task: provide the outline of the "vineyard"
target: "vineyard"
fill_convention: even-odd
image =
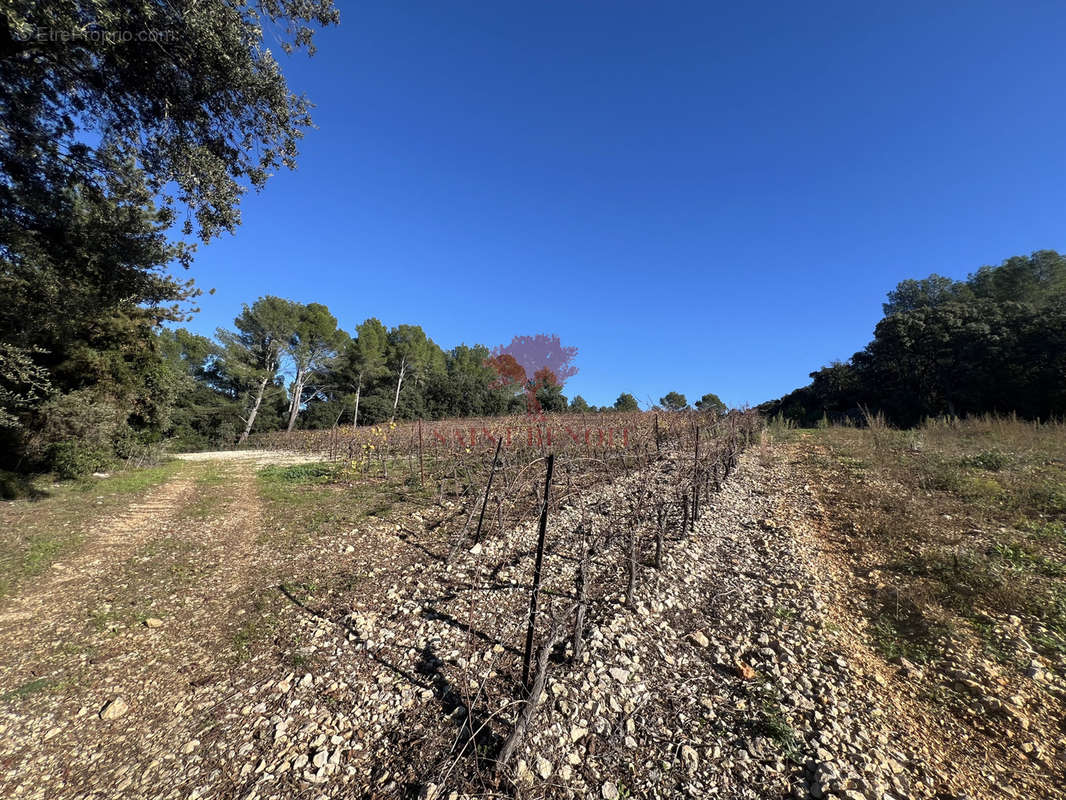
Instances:
[[[253,441],[255,447],[296,451],[337,463],[330,479],[355,486],[367,482],[403,486],[422,506],[412,517],[421,526],[401,526],[397,534],[431,555],[448,611],[419,609],[454,621],[463,631],[478,633],[466,639],[469,648],[491,643],[488,653],[463,652],[442,674],[449,713],[461,719],[454,741],[433,745],[419,755],[455,780],[455,764],[477,767],[458,771],[481,790],[497,786],[502,777],[515,778],[514,762],[540,705],[549,676],[588,659],[584,643],[587,629],[619,606],[633,613],[655,599],[656,574],[675,562],[666,558],[670,548],[690,534],[736,467],[742,451],[759,439],[763,421],[755,414],[735,412],[723,416],[695,413],[566,415],[394,425],[268,435]],[[434,671],[445,666],[434,657],[426,668]]]
[[[931,425],[916,433],[874,427],[795,431],[748,413],[577,414],[412,423],[258,436],[253,449],[181,454],[177,460],[1,508],[7,528],[28,534],[0,539],[8,572],[0,626],[4,689],[0,699],[0,794],[28,798],[84,796],[110,786],[109,796],[462,800],[466,798],[803,798],[847,800],[1064,797],[1060,784],[1063,681],[1061,427],[993,420]],[[983,756],[995,742],[1016,742],[991,764]]]

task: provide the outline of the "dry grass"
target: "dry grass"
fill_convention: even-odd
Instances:
[[[835,531],[842,535],[877,589],[870,622],[878,643],[885,653],[923,661],[935,655],[949,633],[962,627],[984,638],[992,655],[1011,662],[1010,655],[998,651],[990,622],[1011,615],[1020,617],[1034,649],[1055,661],[1066,656],[1066,424],[1033,424],[1008,418],[990,418],[932,421],[917,429],[898,431],[873,418],[867,428],[829,428],[803,433],[779,431],[777,435],[804,436],[807,459],[824,491],[823,502]]]

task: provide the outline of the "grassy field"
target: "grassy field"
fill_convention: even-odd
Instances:
[[[1006,620],[1020,628],[1035,651],[1053,660],[1066,659],[1066,425],[1028,423],[1010,419],[985,418],[962,421],[934,421],[914,430],[892,430],[876,419],[866,428],[832,427],[810,431],[775,430],[776,437],[795,442],[817,486],[832,528],[842,536],[874,587],[870,630],[885,656],[901,656],[920,662],[936,657],[952,636],[973,634],[999,663],[1023,670],[1029,662],[1014,648],[1005,647],[995,622]]]

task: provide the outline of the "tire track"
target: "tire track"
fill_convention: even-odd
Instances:
[[[193,488],[193,483],[188,477],[178,476],[149,491],[145,499],[134,503],[117,515],[93,524],[82,547],[75,553],[54,563],[47,574],[27,585],[6,601],[6,606],[0,614],[0,647],[13,644],[18,648],[26,648],[24,623],[32,622],[36,630],[62,626],[72,609],[71,603],[62,601],[57,594],[71,594],[83,598],[90,596],[98,589],[112,571],[183,507]],[[17,640],[9,641],[14,633]],[[20,625],[13,632],[12,625]]]

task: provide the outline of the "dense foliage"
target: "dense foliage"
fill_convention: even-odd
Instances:
[[[934,275],[922,280],[904,280],[890,293],[872,342],[846,362],[837,362],[811,373],[812,383],[760,408],[769,415],[779,414],[801,425],[815,425],[820,419],[857,418],[865,412],[881,413],[898,425],[912,425],[929,416],[978,414],[983,412],[1014,413],[1036,420],[1066,415],[1066,258],[1053,251],[1038,251],[1029,256],[1013,257],[997,267],[983,266],[963,282]]]
[[[179,447],[222,447],[244,440],[250,432],[326,428],[342,424],[365,426],[398,419],[437,419],[492,416],[526,412],[597,411],[579,396],[569,403],[560,380],[549,367],[535,369],[531,378],[513,356],[480,344],[443,350],[419,326],[402,324],[390,329],[373,317],[354,327],[352,336],[343,331],[325,306],[314,303],[303,305],[269,295],[244,308],[230,330],[219,330],[214,342],[180,329],[162,334],[171,363],[190,381],[176,399],[167,432]],[[568,355],[562,374],[569,376],[578,371],[569,362],[577,348],[562,348],[556,336],[516,337],[516,342],[548,342],[552,350]],[[631,395],[622,395],[630,400],[614,407],[620,410],[637,410],[637,402]],[[531,369],[538,362],[524,358]]]
[[[333,25],[339,17],[330,0],[275,0],[263,4],[237,0],[151,0],[135,4],[109,0],[11,0],[0,18],[0,454],[0,467],[57,468],[61,473],[82,472],[150,447],[189,419],[172,415],[175,398],[207,402],[203,379],[216,360],[200,351],[207,345],[183,335],[160,333],[163,323],[183,320],[198,293],[189,281],[172,276],[173,267],[188,268],[198,239],[206,241],[239,225],[239,198],[249,188],[260,189],[278,167],[295,167],[298,140],[311,123],[308,100],[291,93],[267,42],[286,50],[313,50],[311,25]]]

